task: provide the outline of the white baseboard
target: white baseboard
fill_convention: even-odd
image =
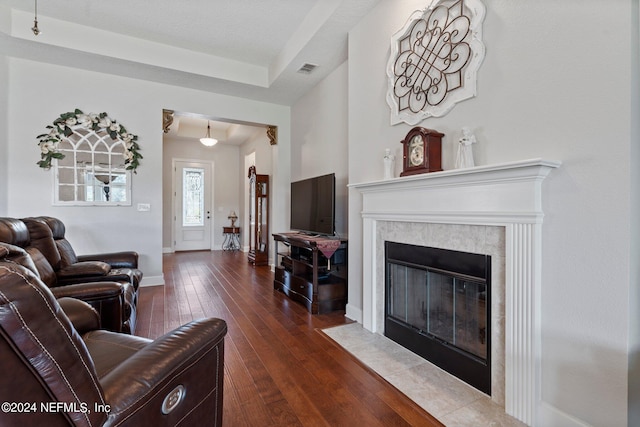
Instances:
[[[163,247],[162,252],[163,253],[173,253],[176,252],[172,249],[174,248],[168,247]]]
[[[165,284],[164,277],[165,276],[162,275],[158,276],[143,276],[142,282],[140,284],[141,287],[154,286],[164,286]]]
[[[354,305],[347,304],[346,307],[345,313],[345,317],[346,317],[359,323],[362,324],[362,310],[353,306]]]
[[[538,414],[538,418],[536,425],[541,427],[548,426],[577,427],[589,427],[590,425],[562,411],[546,402],[540,402]]]

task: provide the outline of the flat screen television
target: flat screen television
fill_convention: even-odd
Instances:
[[[334,235],[335,229],[335,173],[319,176],[298,181],[291,183],[291,218],[290,229],[300,231],[309,234],[330,235]]]

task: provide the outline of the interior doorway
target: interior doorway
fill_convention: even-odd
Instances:
[[[200,162],[210,162],[212,166],[210,184],[210,208],[203,211],[210,211],[209,232],[203,231],[210,240],[207,249],[214,250],[222,249],[225,237],[224,227],[231,225],[231,218],[235,213],[238,217],[236,223],[240,228],[240,243],[244,250],[248,227],[244,225],[247,219],[246,206],[248,179],[247,174],[249,166],[255,165],[262,174],[272,174],[272,160],[276,149],[271,145],[266,124],[241,122],[198,114],[168,110],[164,110],[163,125],[163,135],[162,182],[163,190],[162,213],[162,225],[163,229],[162,246],[163,253],[170,253],[176,250],[194,250],[194,243],[187,243],[199,230],[190,227],[182,246],[179,238],[182,231],[176,229],[179,213],[176,209],[176,188],[182,188],[175,183],[175,161],[180,160]],[[211,137],[219,141],[213,146],[204,146],[200,140],[207,132],[209,125]],[[249,164],[245,165],[247,155],[251,155]]]
[[[247,177],[244,181],[244,186],[243,190],[244,198],[244,204],[243,202],[244,210],[243,214],[244,220],[244,230],[247,230],[243,235],[243,252],[249,252],[249,231],[253,225],[250,222],[250,198],[249,189],[250,185],[248,177],[248,171],[251,166],[255,166],[256,159],[255,150],[245,155],[244,162],[244,170]]]
[[[210,250],[212,242],[211,231],[213,227],[212,203],[213,197],[213,163],[194,160],[175,160],[174,161],[174,214],[174,251]]]

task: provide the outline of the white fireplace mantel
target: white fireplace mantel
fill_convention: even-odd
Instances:
[[[376,241],[376,222],[381,221],[504,226],[506,242],[505,265],[506,272],[505,307],[505,412],[529,425],[534,425],[540,393],[540,327],[541,227],[543,218],[542,203],[542,182],[551,170],[560,166],[561,162],[536,159],[445,171],[350,185],[362,194],[363,242],[363,296],[362,319],[363,327],[373,332],[381,332],[383,325],[378,325],[376,310],[383,306],[376,291],[382,285],[376,275],[378,246],[385,243]]]

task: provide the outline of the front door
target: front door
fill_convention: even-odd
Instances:
[[[212,209],[211,202],[211,176],[212,164],[193,161],[176,161],[174,170],[175,176],[175,216],[175,234],[174,249],[178,251],[199,250],[211,250],[211,213]]]

